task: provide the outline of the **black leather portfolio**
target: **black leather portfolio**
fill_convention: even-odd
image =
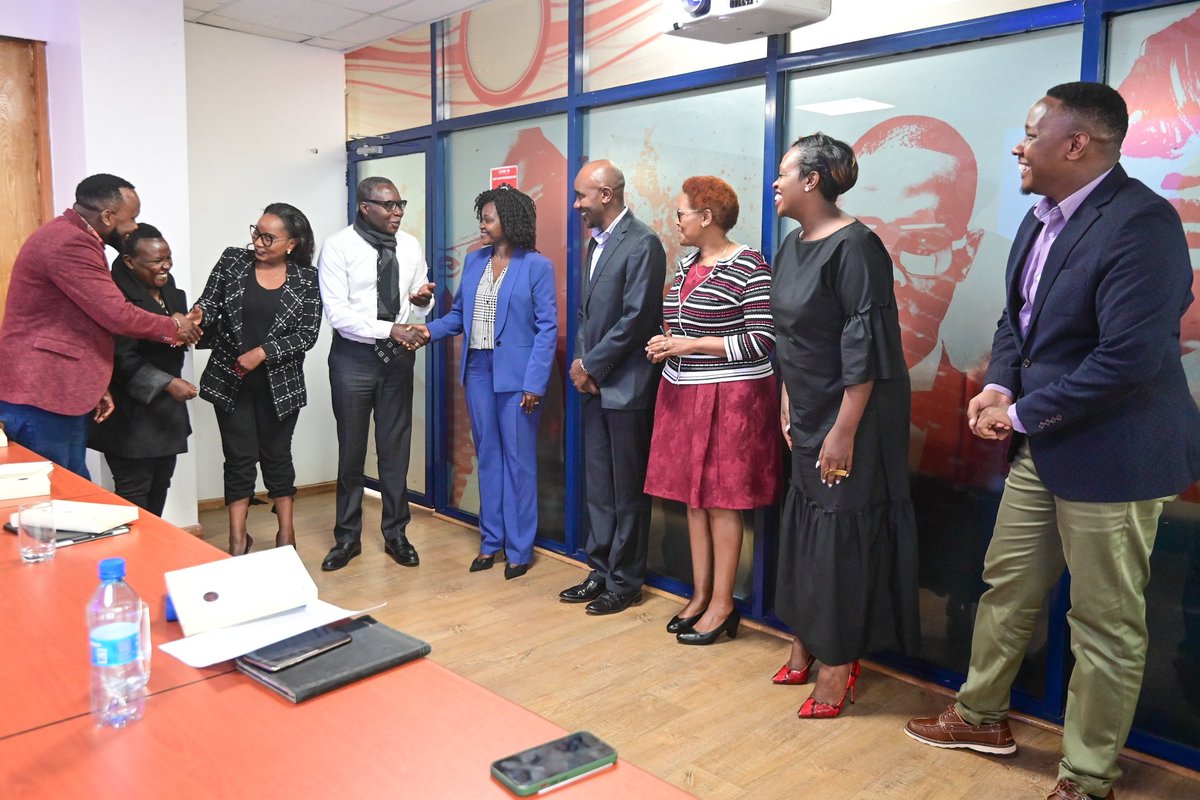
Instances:
[[[274,672],[263,670],[240,658],[235,662],[238,669],[294,703],[298,703],[361,679],[427,655],[432,650],[428,643],[398,631],[367,615],[335,626],[351,636],[351,642]]]

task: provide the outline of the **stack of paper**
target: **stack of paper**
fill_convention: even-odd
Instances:
[[[47,461],[0,464],[0,500],[50,495],[50,474],[54,465]]]
[[[377,608],[349,611],[319,600],[316,586],[293,547],[287,546],[165,573],[167,589],[186,637],[164,645],[160,649],[194,667],[202,667],[233,658],[305,631]]]

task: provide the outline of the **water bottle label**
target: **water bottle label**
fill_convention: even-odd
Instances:
[[[92,664],[96,666],[120,666],[135,660],[140,657],[139,639],[140,635],[139,625],[131,622],[115,622],[99,626],[91,631],[90,638]]]

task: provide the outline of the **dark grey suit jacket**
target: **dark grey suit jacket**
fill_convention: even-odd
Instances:
[[[574,354],[600,387],[601,408],[613,410],[645,409],[653,406],[661,367],[653,364],[645,357],[644,349],[648,340],[660,331],[666,259],[663,246],[652,230],[627,211],[613,231],[590,278],[588,274],[594,242],[589,245],[588,258],[583,265],[582,288],[578,316],[578,328]]]

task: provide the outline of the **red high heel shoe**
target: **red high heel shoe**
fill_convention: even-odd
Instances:
[[[856,659],[852,664],[846,688],[842,696],[836,705],[831,705],[814,700],[811,696],[807,699],[797,712],[798,717],[803,719],[816,718],[836,718],[841,712],[847,697],[854,703],[855,685],[861,670],[860,663]]]
[[[798,670],[791,669],[786,662],[772,678],[772,682],[777,685],[800,685],[806,683],[809,677],[811,669],[815,661],[815,656],[810,655],[804,667]]]

